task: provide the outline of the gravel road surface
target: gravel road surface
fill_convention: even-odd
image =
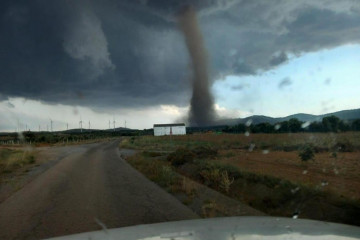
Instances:
[[[157,186],[131,167],[121,158],[118,147],[119,140],[113,141],[66,147],[62,150],[56,147],[56,154],[63,156],[61,160],[33,180],[0,204],[0,239],[38,239],[102,229],[101,225],[111,228],[159,222],[180,220],[197,218],[198,216],[172,196]],[[52,151],[51,147],[45,151]]]

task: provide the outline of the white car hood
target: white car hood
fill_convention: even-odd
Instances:
[[[135,226],[97,231],[78,234],[54,238],[50,239],[57,240],[102,240],[106,239],[113,240],[162,240],[166,239],[177,240],[233,240],[242,239],[240,240],[255,239],[324,239],[328,240],[335,239],[360,239],[360,227],[310,220],[270,217],[229,217],[227,218],[219,218],[179,221]]]

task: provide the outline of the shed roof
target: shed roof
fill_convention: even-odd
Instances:
[[[185,126],[185,123],[176,123],[172,124],[154,124],[154,128],[157,127],[170,127],[181,126]]]

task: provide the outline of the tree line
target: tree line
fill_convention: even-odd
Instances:
[[[265,123],[254,124],[249,126],[241,123],[233,126],[226,126],[223,130],[223,132],[234,133],[243,133],[247,132],[256,133],[283,133],[312,132],[337,132],[356,131],[360,131],[360,118],[352,121],[344,121],[337,117],[333,115],[325,117],[320,121],[308,122],[304,122],[297,119],[298,118],[293,118],[287,121],[283,121],[275,124]]]

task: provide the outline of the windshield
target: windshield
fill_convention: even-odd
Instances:
[[[3,0],[0,4],[0,239],[41,239],[91,231],[174,221],[226,217],[261,217],[287,218],[299,222],[303,219],[360,226],[360,94],[360,3],[352,0],[297,1],[203,0],[143,0],[17,1]]]

